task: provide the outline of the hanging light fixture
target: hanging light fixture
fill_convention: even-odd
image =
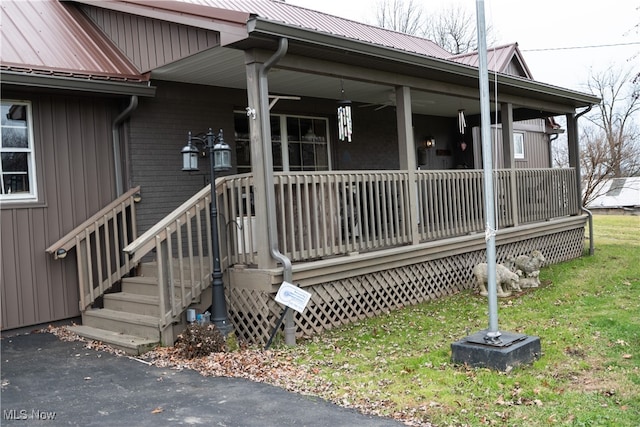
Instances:
[[[337,114],[338,124],[338,133],[340,141],[345,141],[352,142],[352,124],[351,101],[344,99],[344,91],[343,82],[341,79],[341,96],[342,100],[338,104]]]

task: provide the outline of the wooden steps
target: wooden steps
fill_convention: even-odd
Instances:
[[[122,334],[138,336],[138,337],[160,341],[159,317],[155,316],[144,315],[140,314],[103,308],[99,309],[88,310],[83,313],[83,325],[107,330]]]
[[[139,271],[145,275],[123,278],[121,284],[121,292],[103,294],[103,308],[89,309],[82,313],[82,325],[71,327],[72,331],[79,335],[93,340],[97,340],[122,350],[129,354],[137,355],[147,351],[157,345],[172,345],[176,334],[174,328],[176,324],[185,323],[185,316],[181,315],[171,323],[162,327],[160,308],[160,302],[158,280],[154,275],[158,268],[154,263],[140,265]],[[184,277],[184,305],[199,304],[202,297],[193,298],[190,277]],[[182,290],[179,280],[174,280],[174,290],[175,302],[180,301]],[[200,293],[200,282],[196,281],[197,287],[195,294]],[[203,283],[205,289],[209,286]]]
[[[124,292],[104,294],[104,308],[124,312],[137,313],[143,315],[159,317],[160,313],[159,306],[159,296]]]
[[[107,330],[84,325],[76,325],[68,328],[73,332],[85,338],[102,342],[121,350],[130,355],[139,355],[154,348],[159,344],[157,340],[147,339],[132,335],[123,334]]]
[[[122,292],[131,294],[135,294],[151,296],[158,296],[158,280],[156,277],[142,276],[136,276],[134,277],[128,277],[122,279]]]

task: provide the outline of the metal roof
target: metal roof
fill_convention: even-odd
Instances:
[[[56,0],[23,1],[17,0],[2,0],[0,4],[1,12],[0,36],[2,40],[0,52],[0,64],[3,71],[11,71],[41,75],[101,80],[111,80],[131,82],[148,81],[147,77],[142,75],[108,40],[89,23],[83,14],[72,5],[64,4]]]
[[[375,44],[414,53],[440,58],[447,58],[451,54],[430,40],[401,33],[335,16],[276,0],[179,0],[185,2],[238,11],[247,12],[268,20],[283,23],[332,35]]]
[[[596,189],[597,197],[586,206],[590,209],[609,208],[640,207],[640,177],[628,177],[626,178],[615,178],[607,180],[600,184]]]
[[[491,47],[487,49],[487,64],[490,71],[506,72],[509,64],[515,56],[516,59],[524,71],[526,75],[522,77],[532,78],[531,72],[528,68],[520,51],[517,43],[514,43],[501,46]],[[463,64],[475,67],[479,67],[479,56],[478,52],[471,52],[462,54],[447,57],[447,59]]]
[[[310,55],[323,55],[323,60],[334,61],[334,55],[341,55],[342,60],[356,61],[360,64],[368,63],[375,67],[384,66],[386,71],[417,73],[424,79],[428,70],[430,77],[461,85],[475,84],[478,69],[453,59],[451,55],[429,40],[379,28],[274,0],[45,0],[30,2],[15,0],[2,0],[2,11],[0,68],[3,74],[3,83],[29,85],[25,78],[48,78],[36,84],[43,86],[61,84],[66,88],[78,89],[78,85],[85,84],[80,90],[94,91],[100,80],[113,86],[117,81],[120,87],[105,90],[146,94],[151,88],[149,81],[153,74],[141,74],[75,4],[84,4],[141,16],[227,33],[229,45],[241,49],[241,42],[254,47],[265,41],[272,43],[283,36],[295,41]],[[537,83],[522,77],[512,77],[501,73],[493,77],[506,92],[519,99],[533,95],[545,105],[561,105],[559,112],[566,112],[566,108],[590,105],[599,101],[593,96]],[[156,75],[176,81],[183,81],[187,68],[202,55],[193,55],[151,71]],[[244,75],[244,60],[240,51],[234,62],[238,75]],[[204,67],[201,74],[211,78],[219,75]],[[204,56],[226,49],[221,47],[204,51]],[[332,77],[326,77],[326,84],[334,84]],[[387,94],[381,94],[382,103],[388,100]],[[377,101],[363,98],[367,103]]]

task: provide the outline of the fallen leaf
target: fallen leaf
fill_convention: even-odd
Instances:
[[[621,357],[624,359],[631,359],[632,357],[632,355],[630,354],[625,354]]]
[[[162,411],[164,410],[160,407],[158,407],[151,411],[152,414],[156,414],[164,412]]]

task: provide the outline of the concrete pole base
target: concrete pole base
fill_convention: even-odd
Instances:
[[[452,353],[452,362],[460,364],[465,364],[474,367],[484,367],[500,371],[506,371],[511,368],[521,365],[529,364],[541,357],[541,345],[538,337],[506,332],[502,332],[498,339],[488,339],[486,329],[456,342],[451,345]]]

